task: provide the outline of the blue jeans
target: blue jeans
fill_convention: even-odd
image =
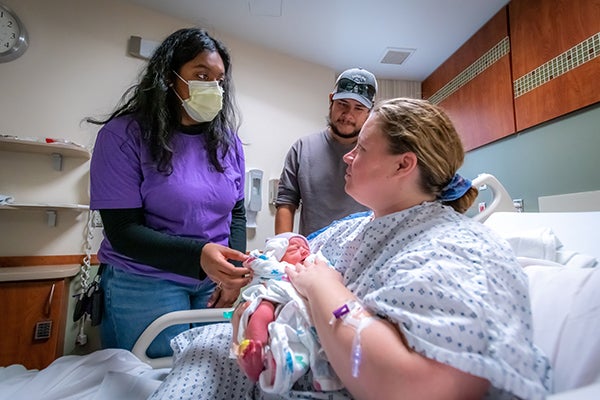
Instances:
[[[131,350],[136,341],[147,326],[159,316],[172,311],[206,308],[210,296],[215,288],[215,283],[207,279],[196,285],[192,286],[125,272],[114,266],[105,263],[101,278],[101,285],[104,291],[104,312],[100,328],[102,348],[119,348]],[[170,346],[171,339],[180,333],[190,328],[191,324],[183,324],[169,327],[163,330],[148,347],[147,356],[152,358],[170,356],[173,352]],[[202,324],[192,324],[196,326]]]

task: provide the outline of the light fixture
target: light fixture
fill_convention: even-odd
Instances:
[[[144,39],[138,36],[131,36],[128,43],[128,53],[133,56],[144,59],[150,59],[156,49],[160,44],[159,42],[152,41]]]

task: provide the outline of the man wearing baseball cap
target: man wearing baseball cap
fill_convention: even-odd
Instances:
[[[303,137],[296,141],[288,151],[280,178],[276,203],[275,234],[293,231],[295,213],[302,204],[298,233],[306,236],[328,225],[332,222],[353,213],[368,210],[348,195],[344,191],[346,165],[341,157],[355,146],[358,135],[372,108],[377,90],[377,81],[373,74],[363,68],[351,68],[341,73],[335,83],[333,91],[329,96],[330,102],[327,128],[321,132]]]

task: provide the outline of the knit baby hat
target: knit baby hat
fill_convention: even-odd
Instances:
[[[304,236],[297,233],[291,232],[285,232],[275,236],[271,238],[267,239],[265,246],[264,254],[274,256],[279,262],[285,253],[289,244],[290,239],[297,237],[302,239],[308,248],[310,248],[309,244],[307,240]]]

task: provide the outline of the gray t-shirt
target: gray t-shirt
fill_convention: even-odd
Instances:
[[[319,229],[328,225],[333,221],[354,213],[367,210],[365,206],[358,203],[344,191],[345,181],[344,177],[347,165],[343,161],[342,156],[354,148],[354,144],[342,144],[331,137],[327,130],[318,133],[303,137],[296,141],[288,151],[280,178],[276,205],[291,204],[297,207],[302,204],[299,227],[298,232],[305,236]]]

